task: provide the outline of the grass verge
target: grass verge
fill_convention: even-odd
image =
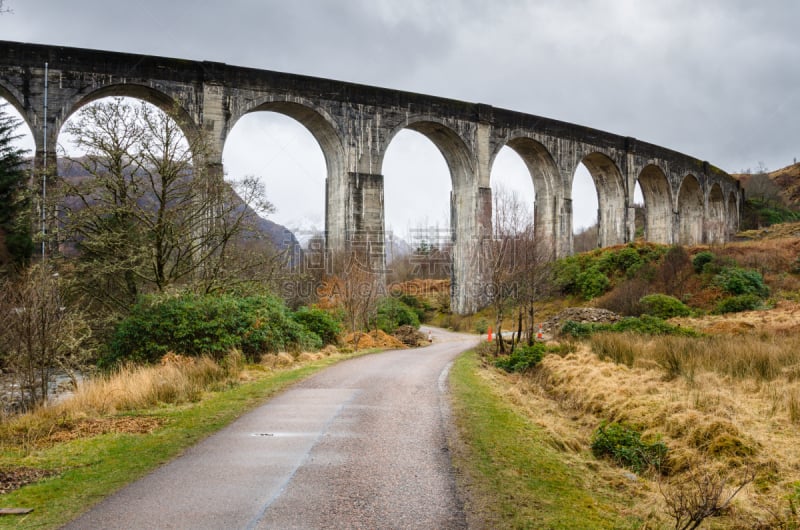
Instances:
[[[105,497],[180,454],[184,450],[228,424],[244,413],[263,403],[270,397],[290,385],[342,359],[342,355],[319,360],[294,368],[269,374],[222,391],[206,394],[199,402],[173,406],[161,406],[123,413],[127,417],[136,416],[161,420],[164,424],[149,434],[130,434],[112,433],[69,441],[27,451],[21,448],[4,448],[0,453],[0,467],[25,466],[57,471],[55,476],[27,486],[0,497],[0,508],[21,507],[35,509],[30,515],[0,517],[0,528],[54,528],[63,525]]]
[[[470,521],[470,526],[490,528],[547,528],[551,529],[598,528],[622,528],[639,526],[635,522],[618,516],[619,507],[608,493],[590,489],[578,471],[570,467],[559,452],[546,442],[547,434],[517,412],[499,396],[479,374],[479,362],[474,352],[467,352],[454,363],[450,377],[454,418],[459,438],[453,455],[461,490],[465,493],[466,510],[474,520]]]

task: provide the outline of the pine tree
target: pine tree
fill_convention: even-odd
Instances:
[[[30,201],[26,186],[28,176],[26,168],[26,159],[27,151],[17,146],[16,141],[23,135],[16,133],[21,122],[6,111],[7,104],[0,104],[0,267],[11,263],[18,265],[24,264],[32,257],[33,243],[31,235]]]

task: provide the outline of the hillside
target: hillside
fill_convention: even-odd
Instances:
[[[783,168],[765,173],[769,180],[777,186],[781,197],[786,205],[794,209],[800,209],[800,163],[796,163]],[[757,172],[755,173],[744,173],[732,174],[733,177],[741,182],[743,187],[747,189],[753,178],[761,174]]]
[[[800,477],[797,438],[800,421],[800,312],[799,223],[777,225],[747,234],[748,240],[721,245],[671,249],[655,245],[637,244],[597,250],[564,259],[558,266],[561,291],[538,306],[539,319],[554,313],[573,315],[569,326],[545,327],[544,342],[531,347],[518,346],[518,354],[496,357],[495,347],[486,341],[466,367],[474,374],[469,383],[513,420],[491,439],[459,416],[462,437],[470,440],[464,458],[500,463],[471,474],[467,497],[470,503],[483,507],[483,518],[507,527],[520,526],[512,511],[493,508],[503,503],[527,514],[530,526],[613,528],[684,528],[692,516],[707,520],[707,528],[799,528]],[[513,483],[520,462],[546,466],[555,479],[550,483],[535,474]],[[602,274],[608,279],[605,293],[588,295],[574,279]],[[597,321],[595,315],[608,309],[632,317]],[[513,464],[501,445],[511,428]],[[750,308],[725,303],[747,298],[756,302]],[[556,501],[570,498],[576,509],[567,511]],[[645,295],[658,295],[656,301],[642,302]],[[486,482],[513,486],[484,488]],[[792,179],[797,167],[781,174]],[[467,397],[477,390],[460,390]]]
[[[269,239],[276,248],[282,250],[289,248],[296,248],[300,244],[291,230],[284,226],[262,217],[255,214],[250,207],[239,199],[239,207],[247,209],[257,219],[255,227],[259,233],[267,235]],[[61,157],[58,162],[58,172],[61,177],[71,182],[78,182],[89,177],[79,163]],[[234,192],[234,196],[238,198],[238,195]]]

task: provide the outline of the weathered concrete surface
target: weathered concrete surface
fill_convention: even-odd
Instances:
[[[217,434],[188,450],[186,454],[109,498],[66,527],[72,529],[178,528],[195,529],[269,528],[466,528],[465,517],[457,497],[445,435],[447,403],[444,393],[446,370],[454,357],[480,339],[436,330],[434,344],[425,348],[382,353],[340,363],[285,392]]]
[[[481,239],[492,233],[490,168],[501,147],[508,146],[517,152],[529,169],[536,193],[534,209],[536,235],[555,258],[572,253],[572,181],[578,164],[583,163],[591,173],[598,193],[599,247],[634,240],[634,188],[640,182],[645,200],[646,239],[664,244],[725,241],[737,229],[743,194],[737,182],[723,171],[693,157],[631,138],[538,116],[478,104],[318,78],[231,66],[226,64],[0,41],[0,95],[10,101],[21,113],[35,135],[38,158],[55,158],[56,135],[64,121],[81,107],[101,97],[116,95],[140,98],[174,114],[188,136],[205,135],[211,144],[205,164],[212,170],[206,173],[221,176],[222,154],[227,135],[241,117],[250,112],[275,111],[297,119],[317,139],[326,161],[326,236],[329,249],[338,253],[369,240],[382,247],[384,226],[382,166],[385,153],[395,134],[407,128],[425,135],[439,148],[450,170],[452,184],[451,225],[454,232],[452,308],[459,313],[473,313],[485,300],[485,281],[479,257]],[[43,147],[44,63],[49,66],[48,154]],[[377,269],[383,270],[383,253],[375,252]]]

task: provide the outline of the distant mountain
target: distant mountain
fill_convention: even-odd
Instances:
[[[236,193],[234,189],[233,194],[239,201],[237,211],[241,208],[245,209],[256,218],[256,223],[255,227],[258,232],[267,236],[277,249],[282,250],[289,248],[295,249],[299,248],[299,243],[293,232],[284,226],[262,217],[252,210],[249,205],[243,202]],[[69,159],[63,158],[58,159],[58,173],[61,177],[73,182],[77,182],[90,177],[81,165]]]

